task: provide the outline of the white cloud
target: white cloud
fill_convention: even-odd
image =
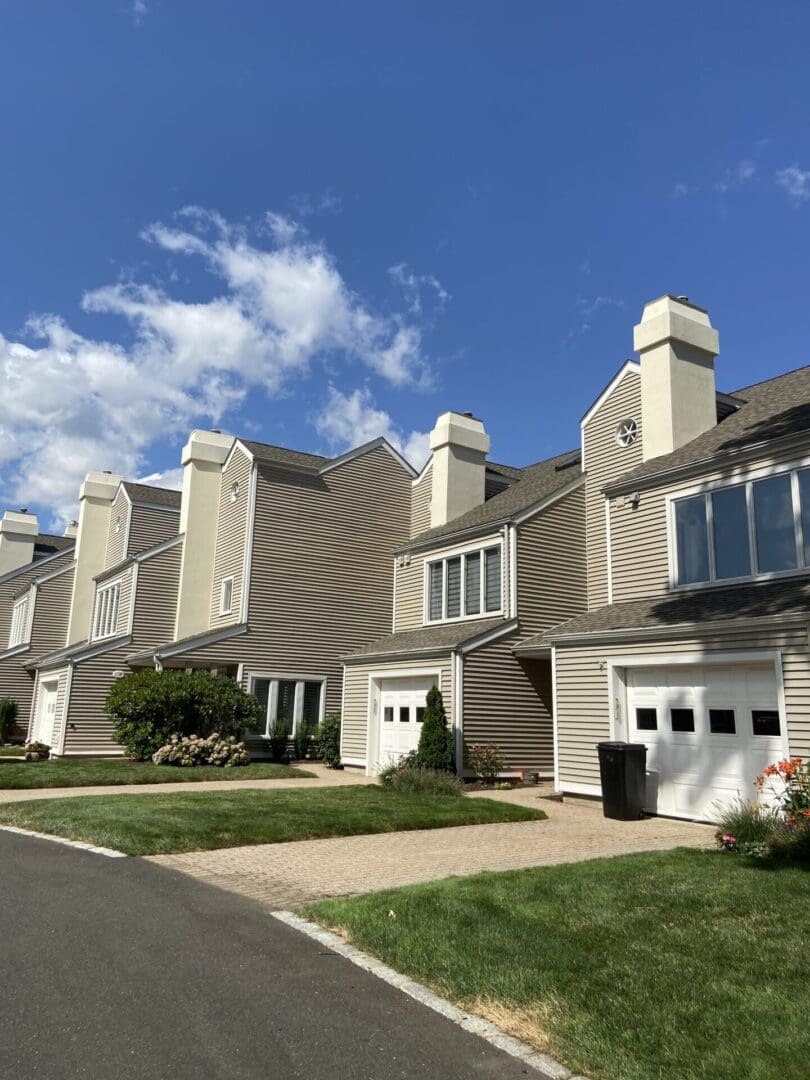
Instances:
[[[190,426],[216,423],[226,413],[239,407],[250,390],[260,388],[272,396],[287,395],[293,382],[305,377],[316,363],[327,362],[331,371],[359,365],[397,387],[424,384],[430,375],[423,351],[423,330],[416,312],[379,314],[349,287],[328,250],[282,215],[268,215],[261,242],[215,213],[192,207],[182,212],[180,225],[152,224],[142,235],[172,262],[203,259],[219,294],[203,301],[179,300],[155,285],[117,283],[89,291],[81,298],[84,311],[122,317],[131,342],[126,345],[79,335],[56,315],[38,316],[27,323],[25,341],[0,338],[0,381],[4,388],[0,427],[0,500],[54,507],[58,520],[74,516],[78,485],[88,469],[109,469],[129,477],[143,473],[149,445],[170,433],[181,443]]]
[[[434,292],[439,305],[442,306],[449,301],[450,295],[435,276],[426,274],[420,275],[408,270],[406,264],[402,263],[389,268],[388,272],[391,277],[402,289],[408,304],[408,309],[412,314],[421,315],[423,308],[423,290],[428,289]]]
[[[671,197],[677,199],[684,198],[697,191],[697,188],[692,186],[685,182],[678,182],[673,187],[671,193]]]
[[[145,0],[133,0],[131,12],[135,25],[139,26],[142,22],[148,10]]]
[[[315,419],[316,429],[329,443],[333,448],[339,451],[353,448],[381,436],[385,437],[416,469],[421,469],[429,454],[429,433],[414,431],[405,434],[394,422],[389,413],[376,407],[371,392],[368,388],[359,388],[347,395],[330,385],[327,403]]]
[[[715,190],[722,194],[726,193],[731,190],[735,190],[740,188],[753,178],[756,172],[756,163],[752,160],[747,158],[741,160],[732,166],[725,169],[720,177],[714,184]]]
[[[775,178],[777,185],[783,188],[794,203],[798,205],[810,199],[810,170],[804,170],[795,165],[776,171]]]
[[[162,471],[154,472],[138,478],[136,482],[147,485],[181,491],[183,482],[183,469],[179,467]]]

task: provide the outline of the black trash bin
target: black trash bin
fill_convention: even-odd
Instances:
[[[646,784],[646,748],[645,744],[614,741],[598,743],[604,817],[621,820],[636,820],[643,816]]]

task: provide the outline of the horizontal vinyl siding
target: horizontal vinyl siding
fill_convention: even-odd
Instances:
[[[227,466],[222,472],[218,516],[218,525],[211,600],[210,628],[215,629],[239,623],[243,583],[246,539],[250,509],[250,485],[252,461],[238,446],[232,454]],[[231,614],[220,616],[221,581],[229,577],[234,577]],[[236,502],[231,502],[230,494],[232,486],[237,481],[239,485],[239,494]],[[273,530],[272,522],[267,522],[267,527]]]
[[[413,537],[430,528],[431,518],[432,465],[427,470],[421,479],[412,487],[411,518],[411,528],[410,535]]]
[[[452,665],[450,657],[446,655],[435,659],[422,659],[387,663],[383,660],[365,665],[347,665],[345,669],[345,680],[343,710],[343,737],[342,753],[344,757],[365,760],[367,753],[367,738],[369,718],[369,678],[378,671],[395,672],[406,677],[411,671],[428,668],[440,670],[441,690],[448,720],[452,717]],[[380,723],[378,714],[374,721]]]
[[[126,558],[160,544],[178,534],[180,516],[179,511],[134,505],[132,515]]]
[[[64,555],[50,560],[43,565],[41,561],[32,562],[29,567],[8,580],[0,583],[0,652],[8,647],[14,598],[26,590],[36,578],[43,576],[64,566],[73,561],[73,550]]]
[[[133,625],[133,642],[130,652],[164,644],[172,639],[174,631],[180,566],[182,555],[182,541],[158,555],[148,558],[139,564]]]
[[[664,654],[669,657],[687,653],[736,652],[747,650],[781,650],[782,657],[790,752],[802,756],[810,756],[810,667],[806,628],[766,633],[742,630],[709,635],[699,640],[590,645],[556,647],[557,718],[561,787],[566,787],[564,782],[599,785],[599,774],[596,743],[610,738],[607,661],[615,658]]]
[[[64,756],[123,756],[123,748],[112,741],[112,721],[102,712],[107,695],[114,682],[113,672],[117,670],[127,670],[125,656],[133,651],[131,647],[122,647],[73,666],[64,748]]]
[[[129,566],[122,576],[121,581],[118,612],[115,633],[120,635],[128,632],[130,613],[133,600],[133,567]]]
[[[125,493],[123,486],[121,486],[112,504],[109,520],[107,544],[103,567],[107,569],[117,565],[126,558],[125,547],[131,509],[131,505]],[[116,529],[117,520],[120,526]]]
[[[578,488],[518,527],[517,540],[518,575],[517,579],[518,612],[522,636],[528,637],[587,611],[587,572],[585,542],[585,486]]]
[[[666,501],[668,495],[692,489],[696,486],[726,479],[731,483],[737,482],[749,472],[764,467],[787,465],[798,458],[795,448],[790,454],[770,455],[733,472],[713,470],[697,479],[667,484],[653,490],[641,490],[639,504],[634,507],[621,496],[611,500],[611,545],[613,572],[614,602],[663,595],[669,591],[669,570]]]
[[[605,484],[641,463],[643,433],[641,429],[640,376],[632,371],[626,375],[585,426],[583,434],[586,475],[586,530],[588,565],[588,586],[589,610],[608,604],[608,587],[605,512],[605,498],[601,491]],[[635,419],[639,427],[639,437],[630,447],[622,448],[616,443],[615,434],[618,425],[627,418]]]
[[[470,745],[474,743],[495,744],[500,750],[507,769],[529,769],[551,774],[553,770],[553,740],[551,674],[550,661],[540,659],[518,660],[510,653],[519,639],[519,635],[511,635],[465,655],[463,666],[463,726],[465,765]]]

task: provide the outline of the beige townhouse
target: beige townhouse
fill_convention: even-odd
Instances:
[[[89,472],[80,491],[80,510],[72,565],[65,568],[64,583],[48,604],[47,616],[61,639],[40,651],[45,641],[33,641],[24,667],[34,688],[30,706],[29,737],[48,744],[57,756],[98,756],[120,754],[122,750],[111,740],[111,725],[102,710],[112,682],[127,671],[126,656],[134,650],[162,639],[174,624],[178,573],[182,540],[178,532],[180,517],[180,493],[152,486],[127,482],[117,475]]]
[[[769,763],[789,755],[810,756],[810,661],[808,651],[810,548],[810,368],[805,367],[724,396],[716,392],[714,363],[720,344],[707,313],[682,297],[665,296],[648,304],[634,334],[639,360],[627,361],[585,414],[581,427],[586,507],[588,611],[517,647],[525,658],[552,654],[555,707],[555,780],[561,792],[592,796],[601,795],[596,743],[616,738],[647,745],[647,810],[673,816],[712,820],[729,800],[754,797],[753,778]]]
[[[340,710],[342,673],[339,658],[385,631],[390,623],[393,588],[390,572],[391,551],[409,538],[413,469],[385,439],[378,439],[333,459],[210,432],[194,431],[183,451],[183,481],[176,616],[171,630],[149,648],[130,650],[126,660],[131,667],[205,668],[231,675],[261,700],[265,711],[258,730],[246,734],[250,750],[259,755],[267,751],[269,736],[277,720],[283,718],[294,728],[319,722],[327,712]]]
[[[455,735],[457,766],[462,770],[471,744],[497,744],[508,772],[526,770],[549,777],[554,771],[551,651],[529,657],[516,655],[521,642],[587,609],[585,546],[585,483],[578,450],[520,469],[487,462],[490,443],[481,421],[468,414],[449,412],[439,418],[430,438],[431,458],[412,486],[411,537],[395,551],[393,571],[393,620],[389,634],[344,657],[342,753],[344,763],[373,772],[417,747],[427,691],[435,684],[440,688]]]
[[[23,510],[5,512],[0,522],[0,697],[15,699],[19,712],[14,737],[21,739],[26,736],[34,683],[23,664],[32,656],[63,643],[67,620],[60,620],[60,612],[65,611],[65,597],[71,590],[75,526],[69,526],[65,537],[41,533],[36,516]]]

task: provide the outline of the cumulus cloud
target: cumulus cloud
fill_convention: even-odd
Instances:
[[[137,483],[174,490],[181,490],[183,483],[183,470],[181,466],[177,468],[169,469],[150,473],[137,479]]]
[[[336,451],[349,449],[383,436],[418,470],[422,468],[429,454],[429,433],[416,431],[404,432],[393,420],[388,412],[376,407],[371,391],[366,387],[357,389],[347,394],[330,385],[327,403],[315,419],[316,429]]]
[[[216,296],[202,300],[179,299],[155,284],[116,283],[88,291],[81,300],[85,313],[120,317],[127,344],[83,336],[54,314],[31,318],[20,341],[0,336],[0,380],[4,388],[0,430],[0,500],[53,506],[59,520],[73,516],[78,485],[88,469],[109,469],[131,477],[143,472],[149,446],[169,433],[181,441],[189,427],[217,423],[224,414],[239,408],[248,392],[259,388],[271,396],[287,395],[295,381],[305,378],[317,364],[363,368],[397,388],[423,384],[430,376],[423,348],[423,329],[417,312],[380,313],[350,288],[329,251],[286,217],[269,213],[257,235],[213,212],[189,206],[173,224],[152,223],[141,236],[172,264],[182,260],[201,260],[215,284]]]
[[[793,202],[798,205],[810,199],[810,170],[804,170],[795,165],[776,171],[775,178],[777,185],[784,189]]]

